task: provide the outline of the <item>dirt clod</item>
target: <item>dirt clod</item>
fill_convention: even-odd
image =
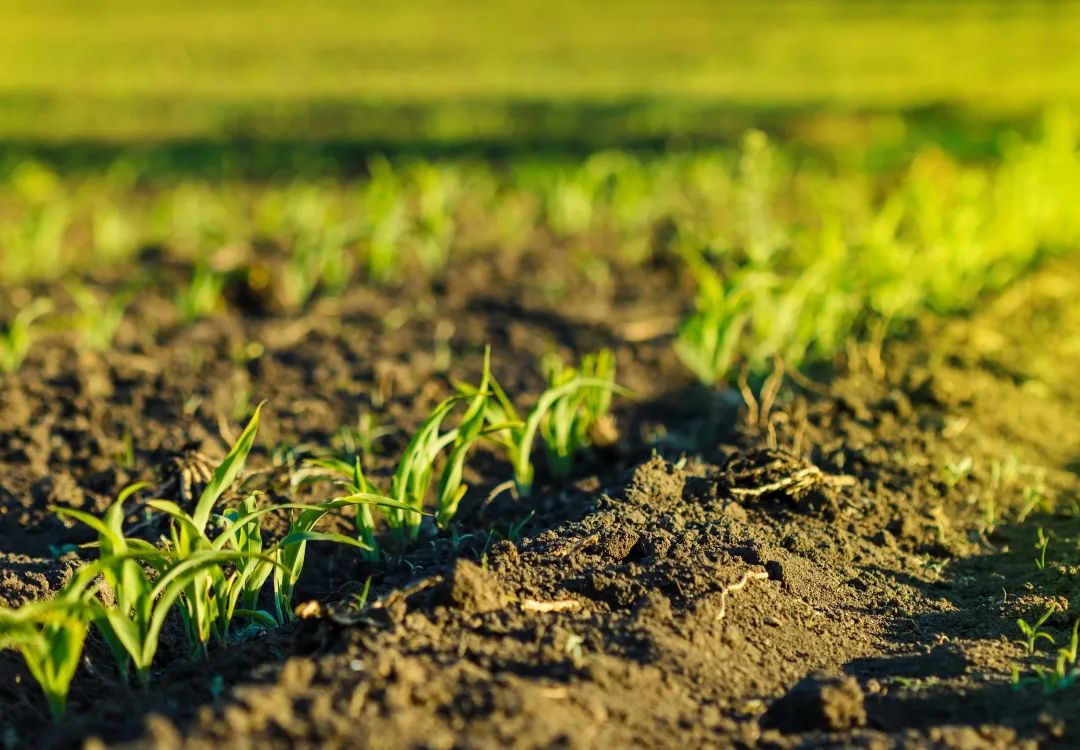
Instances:
[[[442,587],[441,598],[447,605],[466,612],[475,613],[491,611],[505,606],[506,602],[505,594],[497,581],[477,565],[469,560],[458,559]]]
[[[864,726],[867,718],[862,690],[853,678],[812,674],[797,683],[770,707],[764,718],[764,724],[784,732],[823,731],[843,731]]]

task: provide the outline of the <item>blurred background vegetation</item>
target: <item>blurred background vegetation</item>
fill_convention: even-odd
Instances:
[[[917,122],[1021,119],[1049,103],[1072,105],[1080,94],[1080,3],[991,0],[884,2],[878,0],[601,2],[479,0],[469,3],[321,0],[300,5],[279,0],[113,0],[108,3],[71,0],[5,0],[0,33],[0,140],[23,144],[225,141],[350,142],[372,146],[562,144],[587,146],[727,138],[751,125],[798,128],[804,137],[846,140],[867,133],[845,115],[907,111]],[[895,121],[870,120],[875,128],[896,128]]]

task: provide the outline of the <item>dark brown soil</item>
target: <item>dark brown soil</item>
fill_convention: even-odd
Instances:
[[[474,377],[486,342],[494,346],[497,373],[513,393],[539,390],[538,359],[545,351],[616,348],[622,381],[639,396],[619,406],[617,447],[584,458],[573,484],[540,481],[536,501],[466,505],[457,530],[374,567],[325,549],[305,573],[303,617],[295,626],[214,652],[202,663],[165,648],[149,693],[120,686],[100,645],[93,642],[73,687],[71,716],[58,726],[47,722],[42,699],[14,654],[0,654],[0,737],[7,746],[303,747],[957,747],[1078,746],[1080,685],[1047,694],[1027,679],[1012,685],[1011,665],[1053,664],[1052,648],[1025,657],[1016,623],[1058,605],[1046,626],[1062,646],[1075,617],[1080,534],[1080,266],[1074,260],[1037,271],[969,318],[925,322],[911,339],[888,346],[883,360],[856,348],[815,381],[789,379],[779,405],[751,423],[737,393],[707,394],[693,386],[675,360],[667,336],[684,305],[681,281],[665,268],[614,271],[600,286],[556,275],[552,259],[526,256],[500,267],[479,259],[460,265],[444,288],[358,289],[294,317],[231,313],[187,327],[174,326],[161,299],[144,298],[110,354],[77,356],[62,339],[40,346],[22,373],[0,381],[0,598],[9,606],[56,590],[77,562],[86,534],[54,520],[52,503],[101,510],[126,483],[141,478],[162,481],[177,457],[194,450],[219,458],[229,433],[257,399],[270,400],[251,481],[279,496],[288,493],[289,461],[370,411],[392,430],[377,446],[376,467],[382,471],[426,410],[451,389],[449,377]],[[476,499],[507,476],[506,466],[482,455],[472,480]],[[1040,526],[1051,536],[1045,569],[1036,568],[1033,544]],[[348,602],[371,576],[370,605],[359,611]],[[435,338],[449,340],[448,364]]]

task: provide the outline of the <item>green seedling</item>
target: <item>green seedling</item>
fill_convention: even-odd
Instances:
[[[200,261],[195,265],[190,282],[177,293],[175,302],[181,321],[186,324],[210,316],[219,310],[222,306],[225,275],[214,271],[206,261]]]
[[[1069,646],[1059,649],[1059,657],[1063,658],[1067,664],[1076,665],[1078,657],[1078,651],[1080,651],[1080,617],[1074,621]]]
[[[283,623],[293,617],[293,595],[305,563],[308,543],[314,541],[332,542],[357,548],[364,552],[371,552],[372,548],[361,540],[336,533],[315,531],[315,526],[329,513],[351,506],[358,506],[358,511],[372,505],[404,511],[411,510],[410,506],[398,503],[389,498],[369,493],[357,493],[346,497],[339,498],[316,505],[304,507],[291,522],[288,532],[278,545],[275,559],[277,563],[274,569],[274,585],[275,609],[278,622]]]
[[[91,351],[101,353],[109,349],[117,331],[124,318],[125,312],[133,296],[130,290],[122,291],[107,297],[104,301],[86,285],[76,282],[72,282],[67,285],[67,290],[77,307],[77,313],[70,325],[78,333],[82,346]]]
[[[535,473],[532,454],[537,435],[543,439],[554,470],[566,470],[575,448],[587,443],[592,427],[610,408],[610,392],[626,392],[614,383],[614,363],[609,354],[600,353],[585,363],[590,373],[602,377],[585,377],[581,372],[566,368],[555,373],[556,380],[539,397],[523,420],[511,401],[494,377],[490,377],[490,388],[494,398],[488,400],[485,410],[487,425],[482,434],[505,450],[512,467],[514,488],[520,497],[527,497],[531,494]],[[477,389],[459,385],[459,390],[466,395],[474,395]],[[595,391],[609,391],[606,396],[596,397]]]
[[[38,322],[53,309],[53,303],[48,298],[38,298],[19,309],[13,318],[0,334],[0,371],[11,374],[18,371],[22,366],[33,344],[44,333],[44,327]]]
[[[438,528],[445,528],[452,522],[467,488],[464,479],[464,467],[469,454],[481,438],[493,432],[487,423],[487,408],[494,383],[490,373],[490,349],[485,354],[483,373],[479,387],[460,386],[464,394],[446,399],[433,409],[405,448],[390,483],[389,492],[384,492],[364,474],[360,455],[350,464],[338,459],[323,459],[310,462],[344,485],[353,496],[371,498],[371,505],[381,507],[386,525],[401,547],[418,539],[425,504],[433,482],[438,474],[435,502],[435,521]],[[357,536],[370,559],[378,559],[379,550],[376,534],[376,520],[371,508],[360,506],[357,512]],[[457,427],[445,431],[442,424],[458,406],[464,406],[464,412]],[[445,454],[445,461],[440,473],[436,471],[436,462]]]
[[[372,580],[372,576],[368,576],[365,581],[363,588],[359,594],[354,594],[352,597],[352,602],[353,606],[356,611],[363,611],[367,607]]]
[[[1037,531],[1037,540],[1035,547],[1039,554],[1034,560],[1036,567],[1040,570],[1044,570],[1046,565],[1046,556],[1049,540],[1049,536],[1046,535],[1042,527],[1039,527]]]
[[[87,632],[87,621],[90,616],[90,600],[96,593],[96,587],[92,583],[98,572],[97,566],[87,566],[79,571],[71,581],[52,600],[31,602],[16,609],[0,609],[0,648],[13,648],[20,652],[31,674],[43,691],[53,718],[58,721],[65,712],[70,685],[79,665]]]
[[[244,551],[226,552],[225,547],[230,541],[235,544],[250,522],[249,514],[233,520],[216,539],[209,538],[208,528],[217,502],[240,475],[255,440],[262,406],[260,403],[246,427],[214,473],[190,515],[174,503],[162,500],[149,501],[149,506],[171,517],[170,533],[164,553],[168,560],[166,568],[178,567],[188,562],[216,556],[221,562],[241,560],[252,555]],[[207,645],[212,637],[224,643],[228,638],[230,624],[236,613],[237,602],[244,591],[247,576],[256,574],[253,565],[228,575],[223,567],[210,568],[187,583],[180,598],[181,609],[188,638],[196,651],[205,654]],[[274,623],[273,618],[262,618],[256,613],[250,613],[257,619],[263,619],[268,626]]]
[[[675,353],[703,384],[711,386],[729,379],[741,339],[750,317],[746,310],[746,298],[735,289],[726,288],[719,276],[698,254],[687,254],[688,264],[698,284],[698,291],[694,311],[680,327],[675,344]]]
[[[954,487],[966,478],[970,477],[974,470],[974,461],[972,457],[967,456],[960,459],[946,463],[943,470],[943,475],[946,482],[950,487]]]
[[[1034,653],[1037,643],[1040,638],[1048,640],[1050,643],[1054,643],[1054,638],[1048,633],[1040,629],[1055,610],[1055,607],[1051,606],[1041,617],[1032,624],[1028,624],[1023,618],[1018,618],[1017,624],[1024,636],[1024,640],[1018,642],[1025,645],[1026,650],[1029,655]]]
[[[554,390],[576,383],[579,387],[571,390],[556,399],[540,423],[540,431],[544,442],[549,469],[555,477],[566,477],[571,473],[575,454],[593,443],[593,432],[608,415],[614,392],[621,391],[615,382],[615,361],[613,353],[606,348],[597,353],[583,356],[579,369],[567,367],[557,360],[548,360],[546,367],[549,389]]]

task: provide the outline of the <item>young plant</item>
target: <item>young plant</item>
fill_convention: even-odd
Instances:
[[[619,389],[615,382],[615,361],[613,353],[606,348],[596,353],[585,355],[578,369],[565,366],[556,359],[549,360],[546,365],[549,390],[576,383],[580,386],[558,397],[539,424],[549,468],[555,477],[566,477],[571,473],[575,455],[592,444],[595,430],[609,414],[613,393]]]
[[[1039,527],[1037,531],[1037,540],[1035,547],[1039,554],[1034,560],[1036,567],[1040,570],[1044,570],[1046,565],[1046,554],[1049,542],[1049,538],[1045,533],[1042,527]]]
[[[443,529],[452,519],[466,490],[463,478],[464,463],[468,455],[485,431],[485,414],[490,394],[489,385],[495,385],[490,373],[490,350],[485,355],[484,369],[480,385],[469,389],[469,394],[448,398],[436,406],[407,445],[391,481],[390,492],[386,494],[374,493],[394,502],[386,514],[387,526],[402,544],[415,541],[418,536],[425,502],[436,473],[436,461],[445,451],[448,457],[438,480],[436,503],[436,522]],[[455,408],[463,403],[467,406],[458,427],[443,431],[442,424]],[[364,486],[355,488],[363,492],[371,492],[374,488],[358,469],[355,478]]]
[[[225,278],[223,274],[213,270],[207,262],[199,261],[194,268],[192,277],[188,285],[179,290],[174,300],[182,322],[186,324],[211,315],[221,307]]]
[[[710,386],[725,381],[729,378],[742,335],[749,321],[744,295],[725,287],[717,272],[698,255],[688,255],[689,266],[699,285],[694,312],[681,324],[675,344],[675,353],[703,384]]]
[[[323,459],[310,462],[347,488],[353,498],[367,498],[368,502],[357,508],[357,536],[370,560],[379,558],[379,546],[376,534],[376,520],[369,505],[382,507],[385,523],[400,545],[407,545],[418,537],[425,504],[436,475],[436,462],[445,452],[446,458],[437,483],[435,520],[438,528],[446,528],[451,522],[467,489],[463,477],[465,462],[480,438],[491,433],[487,420],[490,395],[494,382],[490,373],[490,350],[485,355],[482,378],[478,387],[460,386],[463,395],[451,397],[436,406],[412,438],[400,458],[388,492],[384,492],[364,474],[360,455],[350,464],[338,459]],[[457,427],[443,431],[443,422],[460,405],[465,405],[465,410]]]
[[[94,352],[101,353],[108,350],[124,317],[125,311],[132,297],[131,291],[124,291],[111,295],[104,302],[87,286],[77,282],[67,284],[67,290],[78,309],[71,326],[78,332],[82,346]]]
[[[306,507],[291,521],[288,533],[278,544],[275,555],[274,582],[274,596],[277,621],[282,624],[293,616],[293,595],[305,563],[307,544],[312,541],[326,541],[354,547],[369,553],[374,549],[363,541],[337,533],[314,531],[315,527],[327,514],[351,505],[357,505],[358,514],[372,504],[405,510],[389,498],[367,493],[358,493],[349,496]]]
[[[39,320],[54,309],[51,300],[44,298],[38,298],[21,308],[0,334],[0,370],[10,374],[19,370],[26,358],[32,345],[40,336],[44,328],[39,324]]]
[[[247,552],[225,552],[224,547],[229,541],[238,539],[236,524],[246,529],[251,520],[248,513],[228,526],[217,539],[211,539],[207,531],[216,503],[241,473],[256,436],[262,404],[258,405],[248,424],[214,473],[195,506],[194,511],[189,514],[173,502],[161,500],[149,501],[149,506],[170,516],[172,520],[169,540],[164,552],[168,560],[166,567],[170,569],[203,560],[216,559],[222,563],[252,556]],[[227,639],[232,618],[236,615],[236,604],[246,585],[241,573],[228,574],[219,566],[206,569],[203,575],[194,576],[182,590],[180,601],[186,631],[193,646],[204,654],[212,636],[223,642]],[[254,575],[254,568],[247,568],[247,575]],[[273,618],[266,618],[268,625],[273,623]]]
[[[527,497],[531,494],[535,473],[532,457],[533,446],[538,434],[543,438],[554,472],[568,470],[574,450],[586,443],[591,426],[610,408],[610,398],[595,398],[590,392],[621,390],[614,383],[614,360],[601,353],[584,365],[594,377],[587,377],[581,372],[566,367],[555,373],[547,390],[542,393],[523,420],[510,400],[495,378],[490,378],[490,387],[494,398],[487,402],[486,413],[488,425],[482,433],[506,451],[513,471],[513,485],[519,497]],[[466,386],[458,386],[463,393],[470,395],[476,391]]]
[[[14,648],[20,652],[31,674],[43,691],[54,719],[59,720],[65,712],[70,685],[79,665],[87,632],[87,622],[90,616],[89,601],[97,591],[92,582],[98,571],[95,566],[87,566],[80,570],[70,582],[51,600],[31,602],[16,609],[0,609],[0,648]]]
[[[1074,621],[1069,646],[1059,649],[1059,658],[1062,658],[1068,664],[1076,665],[1078,655],[1078,651],[1080,651],[1080,617]]]
[[[1029,655],[1034,653],[1038,641],[1041,637],[1054,644],[1054,638],[1049,634],[1041,629],[1042,626],[1056,609],[1052,606],[1037,620],[1032,624],[1028,624],[1022,617],[1017,620],[1018,627],[1024,635],[1025,639],[1019,642],[1024,644]]]

